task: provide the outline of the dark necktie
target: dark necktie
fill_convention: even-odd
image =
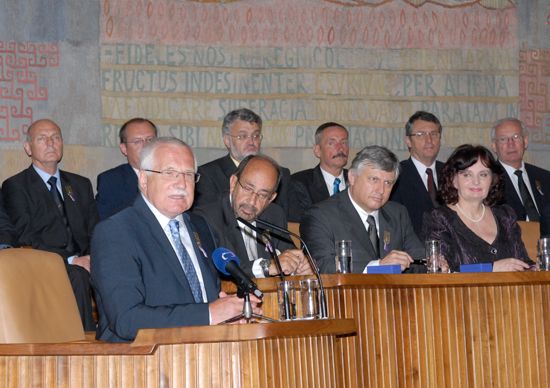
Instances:
[[[529,219],[529,221],[539,221],[540,217],[534,202],[526,185],[523,179],[523,173],[521,170],[517,170],[513,173],[518,177],[518,186],[520,193],[521,199],[523,203],[524,208]]]
[[[203,299],[202,292],[199,280],[195,269],[188,252],[181,241],[179,231],[179,221],[173,219],[169,221],[169,225],[172,239],[176,248],[177,255],[188,281],[196,303],[202,303]]]
[[[369,227],[368,232],[370,241],[374,249],[377,259],[379,256],[379,239],[378,237],[376,224],[374,216],[370,215],[369,215],[367,219],[367,223]]]
[[[427,168],[426,170],[427,178],[427,184],[428,192],[433,204],[435,205],[436,203],[436,189],[435,182],[433,176],[433,172],[431,168]]]
[[[59,212],[64,216],[64,213],[63,200],[60,193],[57,188],[56,181],[57,183],[57,179],[55,176],[51,176],[47,181],[50,186],[50,193],[56,205]]]
[[[57,180],[56,176],[51,176],[47,181],[50,186],[50,193],[55,204],[61,216],[67,232],[67,243],[65,248],[71,255],[79,253],[75,251],[75,245],[73,242],[73,238],[69,223],[66,215],[63,200],[59,191],[56,184]]]
[[[332,195],[336,194],[340,192],[339,186],[341,182],[342,181],[338,178],[335,178],[333,185],[333,191]]]

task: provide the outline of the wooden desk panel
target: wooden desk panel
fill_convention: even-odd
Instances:
[[[343,353],[339,356],[347,386],[398,387],[550,387],[550,272],[502,273],[415,275],[323,275],[328,301],[329,317],[357,319],[358,337],[343,339]],[[277,279],[259,279],[258,285],[266,294],[264,301],[264,315],[277,317],[276,286]],[[224,288],[231,291],[233,286],[225,284]]]
[[[0,387],[9,387],[151,387],[341,387],[343,383],[336,356],[342,353],[339,337],[353,335],[356,329],[354,320],[329,320],[316,322],[302,322],[179,328],[141,331],[133,344],[112,344],[92,342],[34,345],[30,344],[0,345]]]

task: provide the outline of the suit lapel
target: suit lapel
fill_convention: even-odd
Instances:
[[[379,246],[380,256],[384,257],[393,249],[398,247],[397,241],[399,236],[396,230],[392,226],[393,224],[391,215],[383,208],[381,208],[378,213],[379,229]]]
[[[533,194],[539,214],[540,214],[542,209],[543,203],[543,198],[540,192],[541,188],[541,183],[535,173],[531,166],[525,163],[525,168],[527,173]]]
[[[157,249],[153,249],[158,253],[157,257],[165,261],[171,267],[173,272],[182,286],[191,290],[190,286],[177,255],[164,231],[156,218],[140,195],[136,200],[135,204],[137,209],[141,216],[145,220],[145,224],[149,229],[149,233],[157,245]]]
[[[134,188],[135,193],[139,192],[137,175],[136,174],[130,164],[126,164],[124,169],[125,173],[124,175],[125,179],[126,186],[130,191],[130,188]]]
[[[355,208],[353,206],[349,197],[347,190],[336,195],[339,202],[338,206],[343,220],[349,220],[343,224],[347,230],[344,235],[351,236],[352,244],[355,245],[360,245],[367,253],[370,258],[375,257],[376,255],[370,243],[369,236],[364,224]]]
[[[249,258],[245,247],[240,228],[231,208],[229,197],[229,193],[225,193],[222,202],[222,209],[223,225],[228,225],[230,229],[225,231],[227,240],[228,240],[234,250],[237,257],[242,258]]]
[[[237,168],[235,164],[231,158],[229,154],[221,160],[221,166],[220,166],[225,176],[229,179],[232,174],[237,170]]]
[[[308,188],[312,195],[312,203],[316,203],[326,199],[330,197],[331,193],[329,192],[327,187],[319,164],[313,169],[313,176],[312,187]]]

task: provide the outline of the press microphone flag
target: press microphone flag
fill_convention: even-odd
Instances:
[[[226,248],[221,247],[213,250],[212,257],[216,268],[222,273],[233,278],[240,290],[246,293],[252,293],[259,298],[263,298],[263,293],[259,290],[254,282],[240,267],[240,259],[233,252]]]

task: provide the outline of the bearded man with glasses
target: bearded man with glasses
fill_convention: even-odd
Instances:
[[[409,119],[405,126],[405,141],[410,153],[410,157],[400,162],[401,172],[392,192],[390,199],[403,205],[407,208],[415,233],[422,239],[422,222],[424,213],[430,211],[441,204],[437,194],[443,163],[436,160],[441,146],[442,125],[437,117],[431,113],[423,111],[416,111]]]
[[[524,154],[527,149],[529,142],[528,134],[521,121],[515,118],[504,118],[496,122],[493,127],[491,133],[493,151],[497,154],[499,163],[503,166],[505,171],[504,178],[505,189],[504,202],[515,210],[518,220],[540,221],[540,215],[546,202],[550,202],[550,171],[546,170],[523,161]]]
[[[210,203],[220,198],[227,189],[231,175],[235,173],[240,163],[246,156],[259,154],[262,138],[262,119],[254,112],[245,108],[241,108],[228,113],[224,118],[222,126],[222,140],[228,151],[227,155],[200,166],[198,170],[202,177],[196,187],[196,193],[195,206]],[[288,215],[288,194],[290,182],[290,172],[288,168],[280,167],[281,182],[278,187],[275,202],[283,208],[285,215]]]
[[[239,217],[254,225],[258,218],[286,229],[287,221],[282,208],[273,202],[277,196],[277,187],[280,182],[280,168],[274,160],[264,155],[249,155],[242,160],[235,173],[231,175],[228,190],[221,197],[214,201],[197,207],[195,211],[205,217],[209,223],[216,231],[221,241],[221,245],[225,246],[237,254],[241,260],[240,267],[251,276],[261,278],[278,275],[277,267],[272,261],[262,237],[238,220]],[[272,242],[274,248],[280,252],[279,257],[283,272],[287,275],[293,274],[300,275],[311,274],[311,268],[302,251],[294,248],[288,235],[285,242],[273,237]]]

